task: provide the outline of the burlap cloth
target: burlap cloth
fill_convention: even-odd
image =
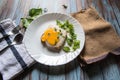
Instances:
[[[120,53],[120,38],[115,31],[111,25],[111,24],[106,21],[101,17],[99,15],[96,10],[92,7],[89,8],[85,10],[82,10],[79,12],[71,15],[79,21],[83,28],[85,32],[85,37],[86,39],[84,48],[82,52],[79,57],[81,58],[88,64],[95,62],[104,58],[110,53],[112,53],[116,55],[119,55]]]

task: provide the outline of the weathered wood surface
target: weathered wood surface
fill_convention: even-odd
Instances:
[[[30,8],[35,7],[47,8],[48,10],[48,12],[57,12],[68,13],[73,13],[86,8],[92,5],[96,8],[102,17],[111,23],[116,31],[116,32],[120,34],[120,0],[0,0],[0,20],[6,19],[7,18],[11,18],[11,19],[16,21],[16,24],[19,24],[21,16],[22,17],[23,17],[27,16],[27,12],[28,12]],[[81,68],[77,59],[65,65],[64,65],[57,67],[53,67],[45,66],[41,64],[36,63],[38,64],[33,65],[30,69],[25,71],[17,77],[16,76],[15,80],[120,80],[120,56],[116,56],[110,55],[105,59],[99,62],[89,65],[85,67]],[[65,9],[61,6],[64,4],[68,6],[68,7],[69,8]]]

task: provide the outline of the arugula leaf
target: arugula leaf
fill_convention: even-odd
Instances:
[[[56,20],[56,24],[60,27],[62,26],[62,23],[58,20]]]
[[[67,19],[64,23],[64,26],[68,27],[69,23],[69,21]]]
[[[75,34],[73,24],[69,23],[69,21],[67,19],[64,23],[60,22],[62,21],[56,20],[57,25],[61,28],[65,30],[69,33],[69,38],[68,35],[66,41],[68,45],[69,46],[66,46],[62,49],[66,52],[69,52],[71,48],[71,46],[74,51],[79,48],[80,48],[80,42],[81,41],[77,40],[77,35]]]
[[[71,46],[72,46],[73,40],[67,37],[67,41],[66,39],[68,45]]]
[[[79,48],[80,48],[80,41],[78,40],[74,40],[74,41],[73,45],[74,43],[73,48],[74,51]]]
[[[29,24],[34,20],[31,18],[21,18],[21,19],[23,26],[23,27],[28,28],[26,27],[30,25]]]
[[[39,15],[42,14],[42,8],[33,8],[29,10],[29,15],[30,17],[34,17]]]
[[[29,17],[27,18],[21,18],[21,20],[23,27],[27,28],[31,22],[35,19],[41,14],[42,14],[42,8],[33,8],[29,10]]]
[[[70,48],[66,46],[64,46],[63,49],[65,52],[70,52]]]
[[[78,35],[74,34],[70,36],[72,37],[71,38],[74,40],[76,40],[77,36]]]

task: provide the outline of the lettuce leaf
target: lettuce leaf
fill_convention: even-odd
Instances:
[[[34,20],[31,18],[21,18],[22,23],[23,27],[28,28],[26,27],[30,25],[29,24]]]
[[[30,17],[34,17],[39,15],[42,14],[42,9],[40,8],[33,8],[29,10],[29,15]]]
[[[21,21],[24,28],[27,28],[34,19],[35,19],[40,15],[41,15],[43,10],[41,9],[43,8],[33,8],[29,10],[29,16],[26,18],[21,18]]]

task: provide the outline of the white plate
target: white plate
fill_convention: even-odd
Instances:
[[[29,25],[25,33],[25,35],[23,41],[25,45],[27,50],[28,50],[28,52],[36,61],[46,65],[53,66],[62,65],[67,63],[73,60],[74,59],[79,55],[83,48],[85,40],[85,37],[83,29],[77,20],[76,20],[72,17],[68,15],[59,13],[49,13],[45,14],[39,17],[30,24],[30,27]],[[43,33],[48,27],[51,24],[56,24],[56,20],[62,20],[60,21],[70,20],[68,21],[74,25],[75,34],[76,32],[77,36],[77,39],[80,40],[80,48],[73,52],[66,53],[63,51],[62,50],[58,53],[56,52],[52,52],[47,49],[47,48],[42,45],[40,38]]]

